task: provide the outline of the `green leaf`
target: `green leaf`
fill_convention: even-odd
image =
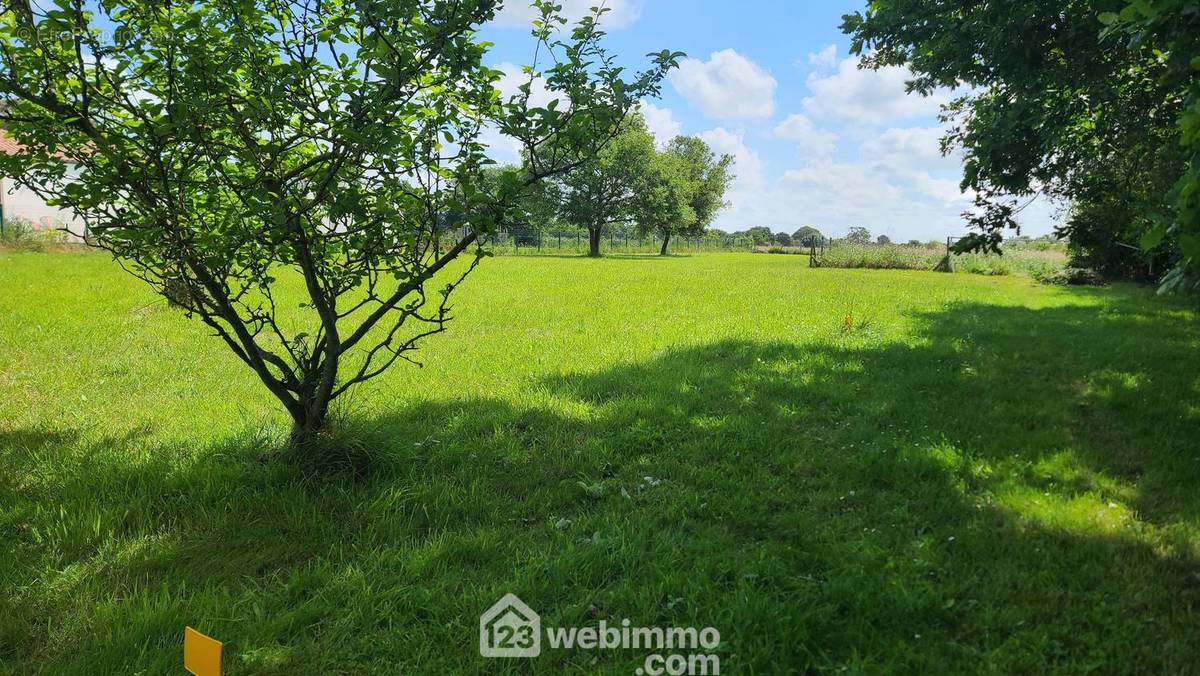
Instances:
[[[1141,248],[1148,251],[1158,246],[1162,241],[1165,235],[1165,227],[1161,225],[1157,225],[1142,235],[1140,242]]]

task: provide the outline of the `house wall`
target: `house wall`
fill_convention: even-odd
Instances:
[[[27,188],[16,185],[12,178],[0,177],[0,201],[3,207],[3,215],[6,222],[16,218],[28,219],[36,230],[47,230],[66,227],[75,235],[74,239],[80,239],[85,230],[83,221],[77,218],[69,211],[50,206],[39,196]]]

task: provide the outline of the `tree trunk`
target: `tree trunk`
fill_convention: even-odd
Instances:
[[[660,252],[660,256],[668,256],[668,246],[670,238],[670,233],[666,233],[664,236]]]
[[[293,426],[290,441],[293,448],[303,448],[311,444],[325,428],[335,385],[340,358],[337,352],[336,333],[329,332],[334,338],[328,340],[323,351],[324,357],[319,364],[317,370],[300,390],[293,405],[288,407],[293,420]]]
[[[589,228],[589,257],[600,257],[601,228]]]
[[[330,402],[327,398],[323,399],[315,392],[306,395],[297,406],[289,410],[293,419],[293,424],[290,436],[290,443],[293,448],[302,448],[311,444],[324,429],[327,421]]]

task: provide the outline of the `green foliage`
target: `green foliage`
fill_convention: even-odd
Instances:
[[[696,232],[695,225],[699,216],[692,206],[696,186],[691,177],[692,167],[685,156],[672,152],[664,152],[651,155],[643,173],[639,179],[633,202],[636,222],[640,231],[644,234],[656,233],[664,239],[661,252],[664,256],[668,251],[669,237],[676,232]]]
[[[495,15],[498,0],[321,2],[209,1],[172,5],[137,0],[127,3],[7,4],[0,11],[0,120],[27,152],[0,156],[0,170],[87,220],[96,245],[112,252],[134,274],[166,296],[189,299],[184,310],[202,320],[256,375],[293,416],[299,439],[309,439],[323,424],[331,400],[407,356],[423,338],[446,327],[449,297],[461,278],[427,290],[428,281],[463,253],[474,248],[476,262],[487,252],[477,244],[522,216],[520,201],[539,181],[562,173],[603,147],[636,102],[655,93],[680,54],[654,53],[649,69],[628,79],[601,44],[600,8],[569,30],[554,4],[539,0],[534,32],[546,67],[530,64],[556,98],[544,106],[531,106],[528,83],[511,100],[503,101],[494,84],[500,73],[483,65],[488,47],[476,30]],[[480,136],[489,126],[523,144],[529,169],[493,172]],[[287,270],[306,279],[303,297],[284,300],[274,286]],[[309,312],[290,326],[277,322],[280,304],[301,304]],[[442,247],[448,218],[463,228],[460,237]],[[67,158],[78,163],[78,175],[67,174]]]
[[[871,244],[871,233],[867,228],[856,226],[850,228],[846,237],[846,241],[855,244]]]
[[[0,670],[17,674],[179,674],[181,627],[191,625],[224,641],[227,674],[507,673],[634,673],[646,655],[635,650],[546,651],[533,662],[506,666],[478,655],[477,617],[503,594],[513,591],[540,613],[544,625],[711,625],[721,630],[721,673],[1065,673],[1189,673],[1198,662],[1194,553],[1200,545],[1196,397],[1200,324],[1194,309],[1122,284],[1100,289],[1049,287],[1011,278],[859,270],[809,270],[803,257],[736,254],[655,259],[496,258],[459,291],[460,325],[422,345],[426,369],[394,369],[359,390],[330,453],[344,469],[316,475],[272,458],[291,421],[237,358],[102,256],[0,254],[0,602]],[[534,302],[550,311],[524,313],[514,339],[513,302]],[[303,280],[287,273],[277,290],[301,295]],[[607,293],[583,297],[580,279]]]
[[[656,153],[653,136],[648,132],[643,115],[635,111],[622,121],[617,135],[598,152],[585,157],[580,157],[577,165],[548,183],[546,192],[557,205],[557,217],[566,222],[589,230],[592,255],[599,255],[600,234],[607,228],[631,222],[636,214],[635,199],[639,194]]]
[[[1195,100],[1198,20],[1193,0],[1022,0],[1004,3],[981,3],[963,0],[936,3],[878,0],[867,12],[846,16],[842,28],[853,36],[853,52],[862,54],[867,68],[910,64],[913,71],[912,90],[927,94],[937,87],[956,87],[970,90],[945,109],[952,127],[943,147],[961,147],[965,160],[963,185],[979,194],[975,209],[965,215],[978,234],[961,242],[960,250],[998,250],[1006,228],[1015,228],[1015,215],[1036,195],[1043,194],[1072,204],[1072,215],[1062,231],[1073,241],[1080,261],[1125,276],[1144,276],[1152,264],[1159,271],[1174,263],[1175,271],[1164,280],[1164,289],[1180,286],[1193,263],[1184,247],[1200,213],[1186,186],[1194,172],[1186,112]],[[1130,30],[1133,39],[1119,39],[1118,30]]]
[[[818,241],[823,238],[822,234],[817,228],[810,226],[803,226],[792,234],[792,240],[797,245],[806,246],[814,239]]]
[[[756,226],[750,228],[743,233],[741,233],[751,241],[754,246],[761,246],[769,244],[773,241],[773,234],[770,228],[765,226]]]
[[[0,232],[0,243],[10,246],[22,246],[31,244],[38,240],[38,234],[29,219],[21,217],[8,217],[4,219],[3,228]]]
[[[1069,285],[1102,285],[1104,282],[1104,278],[1094,270],[1074,267],[1067,267],[1042,277],[1040,281],[1048,284]]]
[[[876,243],[880,245],[888,245],[892,243],[889,237],[885,235],[879,235],[876,239]]]
[[[680,136],[670,141],[663,151],[659,152],[640,112],[635,112],[624,123],[617,137],[596,155],[582,159],[579,165],[553,183],[559,206],[558,214],[561,220],[588,228],[591,255],[598,255],[602,232],[607,228],[620,228],[635,224],[640,236],[656,235],[663,241],[661,253],[666,254],[671,237],[702,237],[716,215],[725,205],[724,194],[733,177],[730,170],[734,159],[728,155],[717,157],[702,139]]]
[[[883,247],[869,243],[845,242],[833,242],[821,257],[822,267],[847,268],[934,270],[944,251],[934,249],[891,246]]]
[[[1147,250],[1160,249],[1165,242],[1178,247],[1179,263],[1163,280],[1163,290],[1200,288],[1200,8],[1194,0],[1132,0],[1118,13],[1105,13],[1099,18],[1114,31],[1121,31],[1128,36],[1130,49],[1142,55],[1146,62],[1164,66],[1158,72],[1160,87],[1183,100],[1177,119],[1178,138],[1185,157],[1184,169],[1170,192],[1174,208],[1173,218],[1153,217],[1140,242]]]
[[[67,246],[62,232],[52,229],[38,230],[29,219],[22,217],[7,217],[4,221],[2,230],[0,230],[0,248],[30,251],[48,251],[60,249]]]
[[[871,243],[865,244],[846,241],[833,241],[819,257],[820,267],[837,268],[895,269],[932,271],[938,268],[945,256],[945,244],[892,244],[882,245]],[[1065,251],[1052,251],[1006,246],[1003,255],[988,253],[953,254],[954,271],[972,274],[994,276],[1020,274],[1041,280],[1052,276],[1068,265]],[[771,248],[770,253],[808,254],[805,248],[783,248]]]
[[[704,140],[697,137],[679,136],[669,142],[662,155],[675,157],[681,171],[679,175],[691,215],[689,219],[658,227],[657,232],[666,239],[673,235],[680,236],[702,236],[720,210],[728,206],[724,196],[734,177],[731,170],[735,159],[729,154],[717,156]]]

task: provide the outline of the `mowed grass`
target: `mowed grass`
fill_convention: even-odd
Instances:
[[[459,293],[455,325],[423,346],[424,369],[402,365],[361,389],[338,410],[347,457],[317,472],[274,456],[287,422],[253,375],[199,324],[168,308],[105,257],[92,254],[2,254],[0,275],[0,672],[68,674],[181,673],[181,629],[190,625],[225,641],[227,673],[635,673],[646,651],[546,649],[537,660],[488,661],[478,656],[478,615],[508,591],[520,595],[551,626],[610,624],[717,627],[722,673],[854,672],[1188,672],[1200,662],[1200,326],[1187,305],[1135,287],[1051,288],[1021,277],[808,268],[804,257],[720,254],[662,258],[502,257],[488,260]]]

